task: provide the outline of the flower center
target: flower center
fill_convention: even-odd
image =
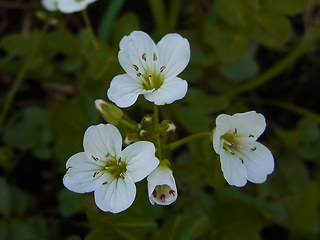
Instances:
[[[121,158],[117,159],[116,157],[112,156],[107,156],[106,159],[106,163],[104,169],[117,179],[120,178],[125,178],[125,176],[127,164],[125,161],[121,161]]]
[[[146,62],[147,66],[142,67],[145,69],[139,69],[139,68],[136,64],[132,64],[133,67],[137,73],[137,77],[139,78],[142,85],[142,88],[146,90],[151,90],[155,89],[155,90],[159,89],[162,85],[164,81],[164,75],[163,73],[166,68],[166,66],[162,66],[158,69],[158,58],[155,52],[153,52],[152,58],[147,58],[147,54],[143,53],[141,57],[144,62]]]
[[[171,189],[168,185],[157,185],[154,190],[152,194],[154,198],[156,198],[160,200],[161,202],[165,202],[165,201],[169,202],[171,201],[174,196],[175,198],[176,193],[175,191]]]
[[[142,88],[146,90],[150,90],[155,89],[155,90],[159,89],[162,85],[164,81],[163,75],[161,74],[155,73],[151,73],[153,74],[147,73],[150,71],[145,71],[148,72],[144,75],[141,75],[142,83]]]
[[[243,158],[242,159],[243,154],[241,154],[241,149],[247,149],[253,152],[256,150],[256,147],[250,147],[250,145],[247,145],[249,141],[247,140],[254,137],[254,135],[250,134],[247,136],[239,135],[236,127],[234,130],[230,130],[226,133],[220,138],[223,142],[223,149],[229,153],[238,157],[242,163],[244,163]]]

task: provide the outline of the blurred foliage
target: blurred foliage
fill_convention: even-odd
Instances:
[[[0,26],[0,72],[1,112],[5,104],[6,96],[21,74],[22,80],[1,129],[0,162],[0,240],[43,239],[88,240],[111,239],[206,239],[229,240],[294,239],[315,240],[320,238],[319,185],[320,177],[320,159],[319,96],[316,92],[319,88],[319,37],[314,37],[296,57],[287,59],[280,67],[277,63],[313,36],[318,36],[320,0],[190,0],[108,1],[100,0],[88,6],[88,12],[99,40],[99,50],[92,46],[89,33],[81,19],[81,13],[67,15],[45,12],[39,1],[1,1],[1,17],[6,16]],[[275,162],[275,171],[264,184],[256,185],[249,183],[241,189],[227,185],[221,172],[219,158],[215,153],[209,139],[199,139],[167,154],[172,163],[179,193],[177,201],[169,206],[153,206],[148,202],[146,180],[137,184],[138,191],[134,204],[126,211],[116,215],[99,211],[95,205],[92,194],[78,195],[63,188],[62,181],[66,161],[71,155],[82,150],[83,133],[88,126],[103,122],[94,104],[95,99],[106,99],[106,91],[113,77],[124,72],[118,63],[117,56],[120,38],[137,29],[148,31],[156,41],[169,32],[178,32],[190,41],[192,54],[190,63],[180,77],[189,81],[189,90],[185,98],[172,104],[160,108],[161,119],[167,119],[175,123],[178,131],[168,140],[173,141],[199,131],[211,131],[214,126],[215,117],[222,112],[232,114],[249,110],[255,110],[264,114],[267,120],[267,130],[261,141],[273,151]],[[141,97],[132,108],[123,110],[129,120],[139,122],[144,115],[152,111],[151,105]],[[262,72],[277,72],[260,85],[255,84]],[[248,84],[248,90],[235,95],[228,94],[244,84]],[[124,137],[131,131],[125,126],[119,126]],[[264,104],[263,99],[272,99],[280,104]],[[305,110],[300,111],[296,104]],[[50,24],[46,30],[46,22]]]

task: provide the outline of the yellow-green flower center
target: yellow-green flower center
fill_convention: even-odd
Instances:
[[[158,69],[157,70],[158,66],[157,64],[159,60],[158,59],[157,55],[154,51],[152,55],[152,60],[150,59],[151,63],[147,61],[147,53],[142,53],[141,58],[144,62],[149,63],[147,67],[143,67],[143,69],[139,69],[138,65],[134,64],[132,64],[132,66],[136,72],[136,75],[139,79],[141,83],[144,90],[151,90],[155,89],[155,90],[159,89],[162,85],[164,81],[164,76],[163,72],[165,71],[166,67],[167,66],[162,66]]]
[[[148,72],[144,75],[141,75],[142,84],[142,88],[146,90],[150,90],[155,89],[155,90],[159,89],[162,85],[164,81],[164,78],[162,74],[156,73],[147,73],[150,71],[146,71]]]
[[[104,168],[105,170],[117,179],[120,178],[125,178],[125,176],[127,164],[125,161],[121,161],[121,158],[117,159],[116,157],[111,156],[107,156],[106,160],[106,164]]]

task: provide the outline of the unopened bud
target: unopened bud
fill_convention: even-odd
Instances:
[[[161,131],[163,135],[167,135],[171,133],[175,132],[176,128],[175,124],[168,120],[163,120],[161,123]]]
[[[133,143],[141,140],[141,137],[136,133],[132,133],[134,134],[128,134],[125,139],[124,142],[126,145],[129,145]]]
[[[148,114],[144,116],[141,120],[141,128],[144,129],[150,130],[153,129],[153,119],[152,115]]]
[[[98,111],[100,112],[103,119],[110,123],[114,125],[117,125],[123,116],[123,111],[113,104],[106,102],[103,100],[99,99],[95,101],[95,104]]]
[[[143,128],[141,131],[140,129],[139,135],[144,139],[151,139],[152,137],[152,132],[144,130]]]

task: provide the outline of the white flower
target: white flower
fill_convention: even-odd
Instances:
[[[136,142],[122,150],[122,138],[117,128],[110,124],[101,124],[89,127],[85,133],[83,144],[85,150],[70,157],[66,164],[68,170],[63,179],[64,186],[73,192],[82,193],[94,191],[95,202],[101,210],[116,213],[123,211],[129,207],[134,201],[136,193],[136,188],[134,183],[140,181],[156,168],[160,161],[155,156],[155,146],[150,142],[144,141]]]
[[[190,48],[188,40],[175,33],[167,34],[159,41],[157,45],[152,40],[149,35],[141,31],[134,31],[129,36],[125,36],[120,42],[120,50],[118,54],[118,58],[121,66],[126,72],[126,74],[119,75],[113,78],[107,93],[110,100],[120,107],[128,107],[134,104],[140,94],[143,94],[146,99],[159,105],[169,104],[184,97],[187,91],[188,85],[186,81],[177,77],[178,74],[182,72],[189,62],[190,56]]]
[[[42,0],[42,4],[47,10],[52,11],[58,10],[64,13],[71,13],[75,12],[80,11],[86,8],[88,4],[92,3],[93,2],[97,0]]]
[[[147,179],[148,183],[148,189],[149,201],[153,206],[155,202],[156,203],[160,205],[168,205],[175,201],[176,201],[178,195],[175,180],[173,176],[172,171],[169,167],[164,164],[161,163],[156,169],[151,172],[153,173],[149,174],[149,175]],[[165,161],[167,160],[163,160],[161,161]]]
[[[44,8],[49,11],[54,11],[58,9],[58,0],[43,0],[41,1]]]
[[[75,12],[80,11],[86,8],[88,4],[89,4],[96,1],[97,0],[58,0],[58,8],[61,12],[66,13],[71,13]]]
[[[256,141],[260,135],[264,132],[266,125],[265,119],[263,115],[259,114],[254,111],[243,113],[237,113],[232,116],[224,114],[219,115],[216,120],[216,129],[213,138],[213,147],[217,154],[220,154],[221,163],[221,167],[225,178],[230,185],[234,185],[239,187],[244,186],[247,182],[247,180],[254,183],[263,183],[266,179],[268,174],[272,173],[274,168],[274,161],[271,151],[263,145]]]

